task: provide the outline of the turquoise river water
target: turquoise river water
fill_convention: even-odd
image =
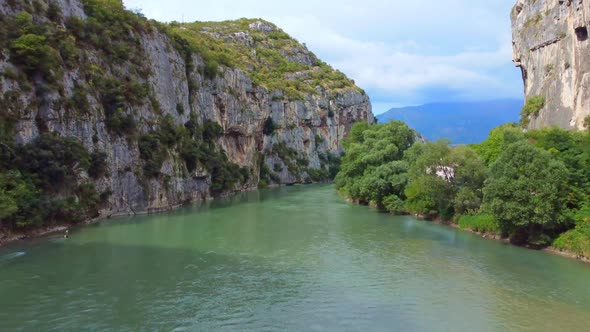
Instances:
[[[57,236],[0,247],[0,331],[321,331],[588,331],[590,327],[590,266],[560,257],[502,244],[450,228],[406,217],[396,217],[346,203],[329,184],[260,191],[157,215],[118,219],[76,229],[68,240]]]

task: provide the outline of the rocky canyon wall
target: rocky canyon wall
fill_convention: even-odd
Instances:
[[[514,52],[513,59],[516,65],[521,68],[525,87],[525,95],[528,100],[536,97],[537,107],[532,107],[530,112],[523,116],[529,128],[538,128],[555,125],[567,129],[583,129],[585,120],[590,114],[590,62],[588,58],[590,51],[589,29],[590,23],[590,2],[581,0],[519,0],[512,10],[513,48]]]
[[[78,139],[92,155],[102,154],[106,165],[104,174],[91,177],[85,169],[71,168],[78,183],[91,183],[104,200],[94,217],[160,211],[186,203],[257,187],[261,181],[270,184],[295,184],[327,179],[333,160],[342,153],[341,143],[355,121],[374,121],[368,96],[350,80],[321,61],[312,53],[272,24],[261,20],[245,20],[217,23],[163,24],[145,19],[142,15],[124,10],[119,1],[97,0],[60,0],[56,1],[2,1],[0,8],[3,42],[0,60],[0,107],[5,135],[11,138],[16,147],[31,143],[47,134]],[[222,183],[226,172],[239,173],[240,180]],[[48,188],[46,192],[68,196],[56,188]],[[39,54],[32,52],[27,42],[40,49]]]

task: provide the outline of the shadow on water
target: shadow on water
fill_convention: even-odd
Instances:
[[[76,330],[83,325],[89,329],[136,330],[148,326],[152,329],[170,330],[183,325],[210,328],[246,322],[249,312],[269,312],[271,306],[286,302],[297,296],[299,283],[290,280],[302,272],[291,267],[273,265],[258,257],[250,256],[231,256],[193,250],[105,244],[85,244],[70,246],[53,245],[42,249],[43,253],[34,251],[18,260],[13,260],[0,271],[0,329],[4,331],[32,330]],[[266,324],[272,324],[272,318]]]

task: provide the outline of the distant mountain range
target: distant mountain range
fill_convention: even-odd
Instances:
[[[524,104],[523,100],[513,99],[470,102],[455,102],[426,104],[421,106],[394,108],[378,116],[379,124],[395,120],[400,120],[405,122],[427,139],[433,141],[444,138],[450,139],[453,144],[465,144],[478,143],[485,140],[491,129],[505,123],[519,121],[521,108]]]

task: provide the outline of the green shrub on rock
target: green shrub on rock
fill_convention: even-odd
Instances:
[[[529,117],[532,116],[537,116],[542,108],[545,107],[546,101],[545,97],[541,96],[535,96],[528,98],[521,112],[521,122],[524,126],[528,125]]]
[[[11,60],[18,65],[30,76],[40,73],[48,82],[54,82],[56,73],[59,68],[58,53],[51,47],[50,47],[45,36],[33,34],[25,34],[12,42],[10,46],[11,56]]]

